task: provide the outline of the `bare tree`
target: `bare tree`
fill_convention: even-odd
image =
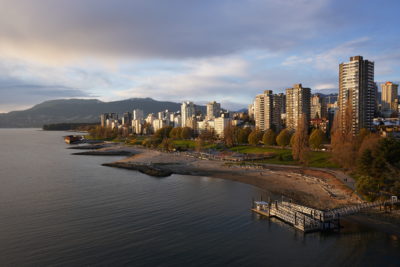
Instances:
[[[332,129],[331,137],[331,141],[333,160],[337,163],[343,167],[347,169],[354,169],[356,162],[356,158],[359,145],[357,141],[357,137],[353,134],[352,120],[353,114],[351,104],[346,105],[346,110],[344,118],[340,116],[340,113],[336,114],[335,117]]]
[[[302,114],[301,118],[299,120],[298,127],[295,133],[294,140],[292,148],[292,155],[294,159],[299,161],[301,163],[306,165],[308,164],[309,154],[309,144],[308,139],[309,141],[308,132],[308,123],[306,114]]]

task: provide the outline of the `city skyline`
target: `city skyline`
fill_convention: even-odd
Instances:
[[[276,1],[243,1],[233,4],[227,1],[212,2],[204,1],[200,4],[172,1],[167,5],[161,2],[96,1],[96,5],[90,2],[37,0],[27,3],[23,1],[2,1],[1,27],[2,41],[0,48],[0,112],[23,109],[47,100],[65,98],[97,98],[103,101],[110,101],[135,97],[151,97],[155,99],[180,102],[195,99],[197,103],[206,104],[211,97],[228,109],[235,110],[246,107],[255,95],[265,90],[281,93],[296,83],[301,83],[315,91],[322,92],[338,92],[338,64],[347,61],[350,56],[362,55],[375,63],[375,78],[377,82],[393,81],[397,84],[400,79],[399,46],[400,40],[396,32],[399,25],[395,13],[399,4],[394,1],[385,1],[385,6],[376,1],[351,1],[293,1],[287,4]]]

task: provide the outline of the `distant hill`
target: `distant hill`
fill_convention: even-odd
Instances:
[[[26,110],[20,111],[15,111],[0,114],[0,128],[9,128],[36,127],[41,128],[44,124],[63,123],[86,123],[99,122],[99,115],[102,113],[114,112],[120,114],[128,111],[132,112],[133,109],[142,109],[146,115],[149,113],[155,113],[163,110],[176,111],[180,110],[180,104],[172,102],[159,101],[149,98],[133,98],[127,100],[108,102],[104,102],[94,99],[73,99],[53,100],[44,102]]]

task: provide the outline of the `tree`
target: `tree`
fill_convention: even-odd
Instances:
[[[181,134],[182,128],[180,127],[176,127],[172,129],[169,134],[169,137],[175,139],[179,139],[181,138]]]
[[[292,134],[290,137],[290,147],[293,147],[295,142],[295,134]]]
[[[325,137],[325,133],[320,129],[314,129],[311,135],[310,134],[309,143],[311,148],[314,149],[321,149],[323,141],[324,141]]]
[[[203,130],[199,135],[199,138],[203,139],[206,142],[214,142],[217,138],[215,131],[213,128]]]
[[[289,145],[291,136],[290,131],[287,129],[283,129],[279,134],[276,139],[276,143],[283,148]]]
[[[294,142],[292,148],[292,153],[293,159],[297,160],[301,163],[304,164],[308,164],[309,150],[309,146],[308,139],[309,141],[308,132],[308,125],[307,116],[303,113],[301,117],[299,120],[298,126],[296,131],[294,135]]]
[[[262,140],[264,144],[264,145],[271,146],[275,145],[276,141],[275,143],[276,138],[276,134],[273,129],[268,129],[264,134]]]
[[[249,143],[248,142],[248,137],[251,132],[251,129],[248,127],[244,127],[246,128],[242,128],[239,130],[237,139],[239,144]]]
[[[249,144],[254,145],[256,145],[261,141],[262,137],[262,132],[258,129],[257,128],[255,129],[249,134],[248,139]]]
[[[195,146],[195,150],[198,152],[202,151],[205,144],[205,143],[204,139],[199,136],[200,137],[196,138]]]
[[[159,129],[155,132],[154,137],[160,139],[168,138],[172,129],[172,126],[166,126],[164,127],[163,127]]]
[[[350,170],[354,170],[356,166],[356,161],[358,149],[358,143],[356,137],[353,132],[352,125],[352,111],[351,104],[347,104],[346,110],[344,118],[338,112],[335,116],[332,129],[331,137],[332,157],[334,161],[343,167]]]
[[[240,129],[239,127],[233,126],[229,124],[224,130],[224,138],[223,138],[225,146],[230,147],[232,147],[238,144],[238,137]]]
[[[164,138],[160,145],[161,149],[165,150],[166,151],[173,151],[175,148],[175,146],[173,142],[170,138]]]
[[[189,127],[183,127],[181,131],[181,136],[179,136],[183,139],[189,139],[193,137],[193,132],[191,128]]]

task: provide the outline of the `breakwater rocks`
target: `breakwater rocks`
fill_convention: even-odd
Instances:
[[[161,168],[154,164],[138,164],[122,162],[116,162],[112,163],[105,163],[101,165],[104,166],[120,168],[134,170],[136,170],[140,172],[151,176],[158,177],[165,177],[169,176],[174,173],[170,170],[165,169]]]
[[[99,144],[100,145],[82,145],[70,147],[66,148],[68,149],[85,150],[93,150],[100,149],[105,147],[107,146],[103,145]]]
[[[103,151],[99,151],[95,150],[97,151],[89,151],[73,153],[73,155],[87,155],[104,156],[130,156],[135,154],[129,151],[109,151],[107,150]]]

